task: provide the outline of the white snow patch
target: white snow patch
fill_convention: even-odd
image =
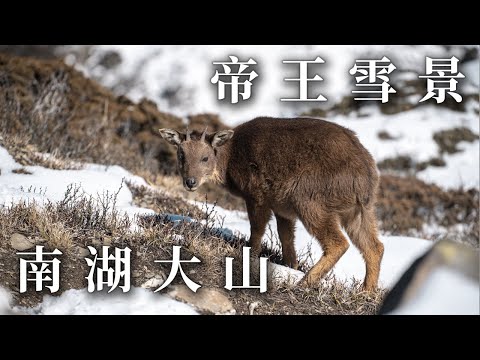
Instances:
[[[41,304],[33,308],[17,307],[13,310],[21,311],[27,314],[52,315],[131,315],[194,315],[198,314],[191,306],[173,299],[165,295],[160,294],[156,294],[149,290],[138,288],[133,288],[127,293],[88,293],[86,289],[71,289],[64,292],[61,296],[57,297],[46,295]]]
[[[91,164],[86,164],[82,170],[59,170],[49,169],[39,166],[23,166],[17,163],[4,147],[0,147],[0,204],[9,206],[22,200],[35,200],[40,206],[47,200],[56,202],[62,200],[67,189],[71,185],[79,185],[85,194],[95,197],[107,194],[114,194],[118,192],[117,199],[117,210],[127,213],[131,217],[140,214],[155,214],[152,210],[134,206],[132,195],[125,183],[121,187],[123,179],[139,185],[148,185],[141,177],[136,176],[119,166],[107,166]],[[32,174],[16,174],[11,170],[23,168]]]
[[[433,133],[457,127],[467,127],[477,134],[479,133],[479,118],[473,111],[462,113],[434,105],[430,105],[391,115],[383,115],[377,107],[368,107],[368,117],[357,118],[354,114],[333,116],[328,119],[356,132],[361,142],[371,153],[376,161],[400,155],[410,155],[414,160],[421,161],[428,160],[432,157],[438,156],[438,147],[433,138]],[[378,131],[386,131],[397,140],[383,141],[378,138]],[[474,149],[464,148],[468,151]],[[478,140],[476,144],[478,150]],[[472,151],[467,153],[472,155]],[[453,161],[452,166],[456,165]]]
[[[0,315],[10,314],[11,312],[10,306],[11,300],[11,294],[5,289],[0,286]]]
[[[479,302],[480,292],[478,283],[462,274],[452,269],[441,267],[432,272],[412,300],[389,314],[392,315],[480,315]]]
[[[460,65],[460,70],[464,73],[465,77],[470,83],[478,88],[480,85],[480,64],[478,60],[472,60]]]
[[[181,116],[193,113],[211,112],[220,114],[228,124],[237,124],[260,115],[279,116],[290,116],[312,106],[308,104],[281,102],[281,98],[298,96],[297,86],[283,81],[287,77],[298,76],[298,64],[284,64],[283,60],[313,60],[319,56],[324,60],[324,64],[312,66],[312,71],[321,76],[324,80],[314,85],[310,97],[321,94],[328,99],[327,105],[333,104],[346,95],[351,95],[353,77],[348,73],[358,59],[380,59],[386,55],[399,70],[410,70],[420,74],[425,74],[425,56],[445,58],[453,55],[461,57],[460,48],[454,46],[448,50],[441,45],[366,45],[356,46],[334,45],[213,45],[207,46],[187,45],[98,45],[94,51],[94,55],[85,66],[77,66],[86,73],[99,77],[104,85],[111,87],[118,85],[124,78],[134,78],[135,86],[128,91],[127,95],[136,100],[146,97],[156,101],[160,108]],[[235,106],[218,101],[216,85],[210,83],[216,69],[212,62],[227,61],[229,55],[236,55],[241,62],[253,58],[258,64],[256,71],[260,76],[253,81],[252,97],[248,101],[248,106]],[[111,50],[118,51],[123,61],[117,68],[106,72],[100,67],[95,66],[104,52]],[[174,91],[178,92],[175,101],[170,101],[161,94]],[[391,76],[410,76],[396,70]],[[316,102],[316,107],[324,105]]]
[[[459,143],[458,148],[462,150],[462,152],[451,154],[443,156],[448,166],[442,167],[428,167],[424,170],[418,173],[417,177],[427,182],[433,182],[445,188],[457,188],[462,185],[465,189],[474,188],[479,188],[480,186],[479,178],[480,160],[479,154],[480,150],[479,141],[475,141],[474,143],[463,142]],[[473,154],[477,154],[477,156],[473,156]]]
[[[448,48],[438,45],[364,45],[360,46],[308,45],[230,45],[208,46],[184,45],[180,46],[166,45],[151,46],[141,45],[100,45],[94,51],[94,55],[85,66],[78,65],[88,74],[99,77],[105,86],[116,86],[125,78],[132,78],[135,84],[127,94],[136,100],[146,97],[155,100],[160,109],[182,116],[195,113],[218,113],[224,122],[233,126],[259,116],[291,117],[315,107],[331,106],[355,89],[349,71],[357,59],[379,59],[386,55],[399,70],[392,73],[392,78],[414,79],[425,72],[425,57],[440,58],[461,57],[462,49],[455,46]],[[361,141],[377,161],[400,155],[409,155],[416,161],[423,161],[438,156],[438,147],[432,137],[434,132],[464,125],[479,134],[479,121],[474,109],[478,107],[478,101],[465,100],[467,112],[456,112],[434,103],[394,115],[384,115],[374,106],[361,110],[363,118],[356,114],[344,115],[329,115],[328,120],[339,123],[357,132]],[[216,73],[212,61],[228,60],[228,55],[236,55],[242,61],[251,57],[258,62],[258,78],[253,81],[253,95],[246,106],[237,106],[218,101],[216,85],[210,84],[210,78]],[[457,187],[462,185],[478,187],[479,179],[478,152],[478,140],[461,156],[447,157],[447,167],[440,169],[429,170],[420,176],[440,186]],[[298,89],[285,82],[284,78],[298,76],[298,66],[294,64],[283,64],[282,60],[314,60],[318,55],[326,61],[312,70],[325,80],[313,85],[311,96],[321,94],[328,99],[327,103],[302,103],[280,102],[281,98],[297,96]],[[460,69],[466,76],[459,85],[473,93],[478,93],[479,63],[477,59],[460,65]],[[105,72],[101,67],[95,67],[103,53],[109,50],[118,51],[123,61],[117,68]],[[392,141],[381,141],[377,135],[382,129],[400,138]],[[176,92],[174,101],[166,99],[162,94]],[[409,99],[413,103],[418,103],[420,95],[416,94]],[[445,178],[444,173],[454,174]]]

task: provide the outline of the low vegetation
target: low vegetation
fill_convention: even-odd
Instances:
[[[170,270],[167,266],[156,264],[153,260],[172,259],[172,245],[182,245],[182,258],[189,259],[194,255],[201,260],[201,264],[185,264],[184,269],[187,274],[194,270],[193,280],[205,287],[222,288],[225,284],[225,260],[227,256],[241,259],[241,249],[246,239],[236,237],[226,240],[213,225],[210,212],[192,211],[191,215],[201,222],[183,222],[175,224],[160,216],[139,217],[134,220],[138,228],[133,230],[129,218],[119,213],[115,207],[115,194],[107,194],[98,198],[82,195],[77,187],[70,187],[61,202],[49,202],[40,207],[34,202],[22,202],[0,209],[0,262],[2,266],[0,273],[0,286],[11,290],[16,306],[35,306],[49,290],[38,293],[30,290],[20,295],[18,287],[19,264],[15,249],[10,246],[10,239],[13,234],[22,234],[34,243],[43,245],[48,252],[56,248],[63,252],[60,291],[54,295],[59,295],[67,290],[84,288],[89,269],[84,259],[86,247],[93,246],[99,249],[103,244],[123,248],[128,246],[132,251],[131,269],[133,286],[140,286],[155,276],[165,279]],[[286,283],[269,283],[269,291],[262,295],[256,289],[234,290],[226,292],[238,314],[250,314],[249,304],[255,303],[255,314],[375,314],[384,295],[383,291],[368,294],[362,291],[360,282],[344,283],[333,278],[313,288],[294,287]],[[152,189],[136,188],[136,202],[155,206],[162,202],[164,211],[173,213],[178,210],[176,202],[165,203],[163,194]],[[268,256],[272,262],[281,262],[281,253],[265,245],[262,256]],[[234,283],[241,283],[242,275],[240,267],[234,266]],[[258,269],[252,267],[253,283],[258,282]],[[309,263],[306,257],[301,263],[304,271],[308,268]],[[181,277],[177,276],[175,283],[182,283]]]

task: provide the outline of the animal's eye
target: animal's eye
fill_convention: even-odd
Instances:
[[[203,162],[207,162],[208,161],[208,157],[203,157],[201,161]]]

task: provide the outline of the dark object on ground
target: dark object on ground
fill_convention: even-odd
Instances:
[[[459,243],[444,240],[437,243],[425,254],[418,258],[403,275],[386,297],[380,309],[379,314],[399,313],[406,314],[417,311],[426,311],[430,313],[455,314],[469,313],[476,307],[471,304],[479,301],[477,296],[467,301],[469,307],[464,309],[465,296],[471,296],[471,293],[455,293],[455,283],[442,283],[440,287],[450,293],[448,297],[455,297],[455,303],[450,299],[446,299],[438,294],[438,276],[434,281],[433,274],[439,270],[448,270],[461,282],[468,281],[478,288],[479,278],[479,260],[478,251]],[[433,282],[437,282],[437,286],[426,293],[425,289],[429,283],[431,288]],[[433,310],[429,309],[431,303]],[[478,310],[478,302],[476,309]]]
[[[379,311],[379,315],[384,315],[389,313],[395,310],[401,304],[402,298],[404,294],[406,289],[412,281],[416,272],[418,268],[422,263],[430,252],[428,252],[423,255],[414,261],[411,265],[398,281],[386,297]]]
[[[191,223],[195,221],[193,218],[186,216],[179,215],[173,214],[158,214],[154,215],[144,216],[141,221],[150,225],[155,224],[160,224],[173,223],[173,228],[180,226],[183,223]],[[222,239],[228,242],[234,242],[243,240],[233,234],[232,230],[225,228],[207,227],[197,222],[195,222],[195,226],[199,228],[203,227],[205,235],[214,236]]]
[[[379,132],[378,133],[377,135],[379,139],[384,140],[395,140],[398,138],[391,135],[391,134],[384,130],[383,130]]]

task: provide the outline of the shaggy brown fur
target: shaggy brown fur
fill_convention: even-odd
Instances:
[[[366,265],[365,289],[372,290],[376,288],[383,254],[383,245],[378,239],[374,207],[378,181],[378,174],[374,160],[352,131],[324,120],[306,118],[280,119],[261,117],[240,125],[233,130],[220,131],[213,134],[185,134],[169,129],[160,129],[162,137],[177,147],[179,173],[183,176],[185,189],[195,191],[204,181],[213,179],[224,185],[229,191],[245,199],[251,227],[250,244],[253,252],[259,252],[266,226],[273,212],[277,220],[279,237],[282,244],[283,259],[286,265],[296,268],[298,264],[294,246],[294,229],[296,220],[300,219],[307,229],[321,244],[324,254],[303,280],[308,285],[318,282],[337,262],[349,247],[348,241],[341,232],[342,226],[363,255]]]

